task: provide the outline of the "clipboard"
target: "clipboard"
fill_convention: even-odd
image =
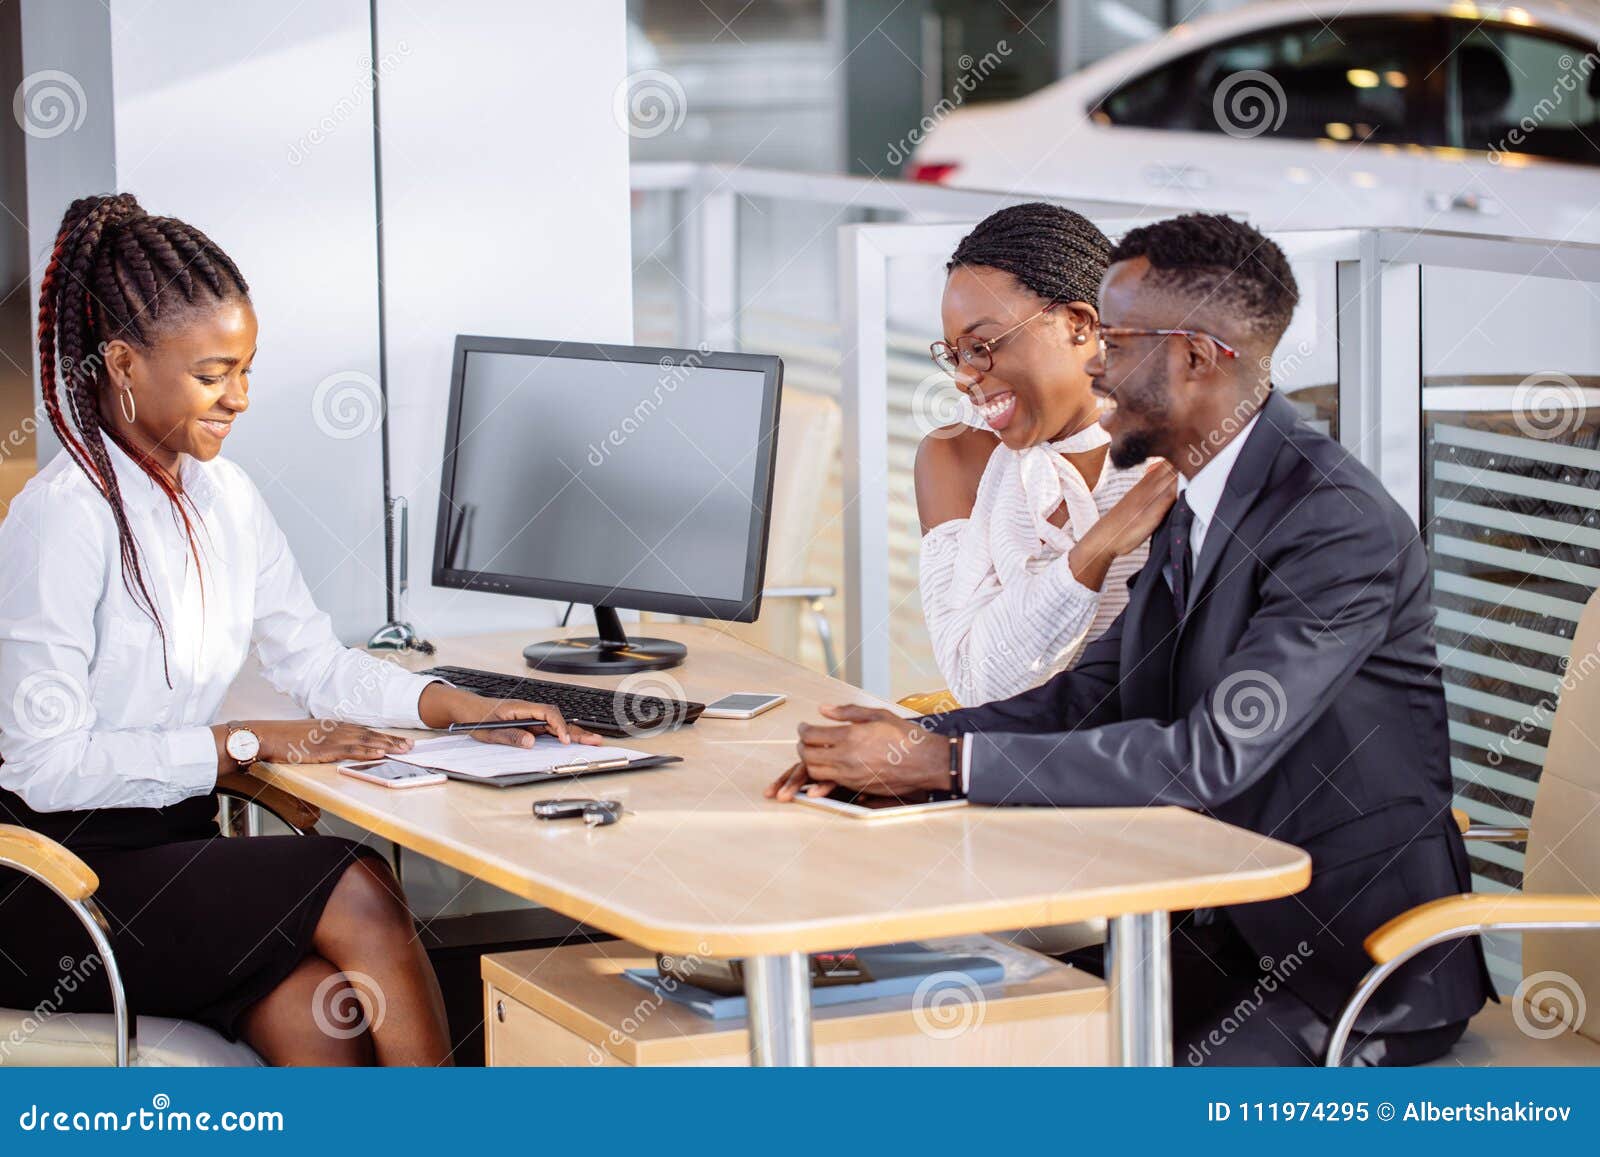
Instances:
[[[626,761],[615,760],[575,761],[548,770],[523,772],[493,777],[484,777],[447,769],[438,769],[450,779],[489,787],[502,788],[575,779],[595,775],[618,774],[649,769],[684,761],[680,756],[670,755],[652,755]]]

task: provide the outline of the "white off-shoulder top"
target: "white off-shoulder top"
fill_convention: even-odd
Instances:
[[[1073,576],[1066,556],[1090,527],[1144,475],[1146,463],[1120,470],[1107,461],[1093,490],[1062,454],[1089,450],[1110,440],[1096,424],[1063,441],[1017,451],[998,445],[987,463],[971,515],[934,526],[922,539],[919,583],[923,608],[937,663],[952,695],[965,707],[1017,695],[1072,665],[1088,642],[1101,635],[1127,604],[1127,579],[1145,564],[1147,544],[1113,562],[1099,592],[1087,588]],[[1069,517],[1061,528],[1048,519],[1065,501]]]

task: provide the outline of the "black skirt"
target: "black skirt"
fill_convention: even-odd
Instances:
[[[334,886],[357,856],[383,857],[374,849],[340,837],[292,835],[226,839],[219,836],[216,795],[197,797],[162,809],[105,809],[89,812],[37,813],[13,794],[0,789],[0,822],[25,826],[59,841],[79,855],[100,878],[95,898],[105,914],[132,1013],[197,1021],[236,1041],[241,1014],[276,988],[312,950],[312,936]],[[112,1000],[91,941],[69,907],[43,885],[16,872],[0,868],[0,1008],[65,1012],[109,1012]]]

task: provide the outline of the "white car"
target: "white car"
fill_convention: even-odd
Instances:
[[[982,189],[1087,197],[1242,212],[1264,228],[1396,225],[1600,242],[1600,2],[1536,2],[1502,7],[1444,0],[1271,0],[1181,24],[1154,41],[1121,52],[1021,100],[941,109],[907,165],[907,176]]]

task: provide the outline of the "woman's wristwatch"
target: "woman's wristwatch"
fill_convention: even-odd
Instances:
[[[248,727],[238,721],[231,721],[226,724],[227,730],[225,749],[229,757],[233,759],[241,771],[245,770],[258,759],[261,746],[259,736]]]

